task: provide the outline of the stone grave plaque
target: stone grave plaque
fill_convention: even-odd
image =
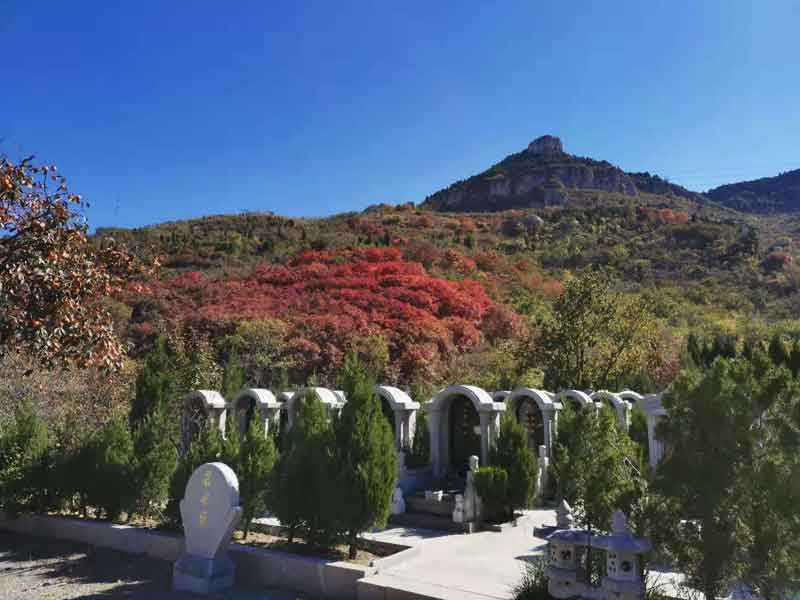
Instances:
[[[232,534],[241,517],[239,498],[238,480],[234,472],[224,463],[206,463],[197,468],[190,477],[180,508],[185,538],[185,550],[173,566],[173,589],[203,594],[210,594],[232,587],[234,580],[234,565],[227,552]]]

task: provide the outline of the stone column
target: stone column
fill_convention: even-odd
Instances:
[[[217,428],[224,438],[226,431],[226,409],[222,408],[210,407],[208,413],[209,419],[211,426]]]
[[[540,445],[538,449],[538,479],[536,492],[536,496],[540,501],[544,501],[544,494],[547,488],[549,475],[548,473],[549,461],[548,450],[545,445]]]
[[[656,433],[658,422],[667,414],[661,402],[661,394],[646,395],[641,402],[641,406],[646,415],[648,434],[649,462],[652,469],[655,469],[664,456],[665,449],[663,443],[657,437]]]
[[[480,463],[484,465],[489,465],[489,450],[491,445],[492,425],[492,413],[484,412],[480,412],[479,415],[480,419],[481,437],[481,458]]]
[[[656,429],[661,417],[660,415],[651,414],[647,416],[648,441],[649,453],[649,461],[651,468],[655,469],[662,459],[664,454],[664,444],[656,437]]]
[[[395,427],[395,441],[396,449],[399,451],[403,450],[404,428],[404,422],[402,411],[398,410],[394,410],[393,412]]]
[[[442,441],[440,436],[441,430],[440,424],[442,416],[439,411],[432,411],[428,413],[428,422],[430,438],[430,448],[431,454],[430,461],[433,468],[434,477],[443,477],[443,471],[441,445]]]
[[[414,411],[406,409],[402,411],[401,415],[402,427],[402,434],[400,440],[401,447],[407,448],[411,448],[413,441],[413,429],[412,418],[414,415]]]
[[[270,432],[270,426],[273,422],[278,420],[279,408],[262,408],[261,411],[261,415],[263,422],[263,431],[265,436],[268,436]]]

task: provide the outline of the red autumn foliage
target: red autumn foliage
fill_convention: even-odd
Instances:
[[[774,251],[767,255],[763,260],[763,265],[766,270],[773,271],[782,269],[792,263],[792,256],[786,252],[778,251]]]
[[[646,207],[638,207],[637,211],[640,219],[653,222],[657,222],[665,224],[680,224],[687,223],[690,219],[689,213],[681,211],[677,211],[667,208],[658,209]]]
[[[326,373],[336,372],[353,343],[370,335],[380,335],[387,341],[393,365],[401,376],[411,377],[435,373],[453,353],[470,351],[488,339],[495,340],[513,335],[519,327],[517,316],[491,300],[482,286],[474,281],[450,281],[430,276],[420,263],[404,260],[402,250],[394,248],[370,248],[340,252],[303,252],[287,266],[261,265],[245,276],[211,280],[198,273],[187,273],[167,281],[151,282],[144,293],[155,302],[162,316],[174,323],[181,323],[213,333],[238,320],[271,318],[282,320],[290,326],[285,353],[297,359],[309,372]]]

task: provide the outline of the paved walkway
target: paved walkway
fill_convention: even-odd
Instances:
[[[532,510],[520,519],[517,527],[511,527],[501,532],[481,532],[473,534],[444,534],[430,531],[395,528],[368,535],[374,539],[421,547],[419,554],[395,566],[383,570],[365,581],[377,586],[399,588],[442,599],[507,599],[511,597],[511,589],[520,581],[526,562],[545,551],[546,541],[533,536],[533,527],[555,524],[555,512],[551,510]]]

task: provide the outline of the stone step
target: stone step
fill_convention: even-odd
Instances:
[[[447,494],[440,500],[427,499],[421,496],[415,495],[406,496],[405,500],[406,504],[406,511],[416,513],[423,513],[442,516],[451,516],[455,507],[455,495]]]
[[[390,525],[416,528],[465,533],[470,531],[469,524],[459,523],[453,522],[451,517],[447,517],[428,513],[408,512],[390,516],[389,521]]]

